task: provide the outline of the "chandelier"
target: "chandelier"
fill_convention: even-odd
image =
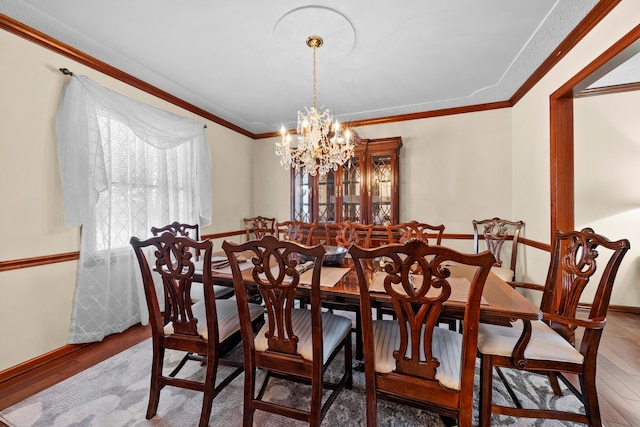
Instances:
[[[291,147],[291,136],[282,125],[281,131],[282,139],[276,142],[276,155],[280,156],[280,162],[287,171],[291,167],[297,170],[303,169],[303,173],[326,175],[330,170],[337,171],[338,167],[346,163],[353,156],[355,143],[352,133],[347,129],[342,130],[338,121],[334,122],[330,111],[322,106],[319,111],[316,107],[316,59],[317,49],[324,43],[320,36],[310,36],[305,43],[313,49],[314,66],[313,77],[313,107],[298,112],[297,129],[297,147]]]

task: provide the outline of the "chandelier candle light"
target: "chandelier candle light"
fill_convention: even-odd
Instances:
[[[348,129],[342,130],[337,120],[333,123],[333,118],[329,110],[323,107],[319,111],[316,107],[316,51],[323,44],[323,40],[318,36],[310,36],[305,43],[314,50],[314,58],[313,90],[314,94],[313,107],[305,112],[298,111],[297,132],[297,147],[290,147],[291,137],[283,125],[281,129],[282,138],[280,142],[276,142],[276,155],[281,157],[280,161],[287,171],[291,167],[297,169],[303,169],[303,173],[325,175],[331,170],[336,171],[338,167],[346,163],[353,156],[355,144],[352,134]]]

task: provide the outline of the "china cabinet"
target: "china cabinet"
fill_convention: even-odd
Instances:
[[[291,179],[291,216],[293,220],[312,222],[317,224],[347,221],[378,225],[397,224],[399,217],[399,151],[403,143],[400,137],[377,139],[362,139],[349,162],[324,176],[310,176],[299,170],[292,170]]]

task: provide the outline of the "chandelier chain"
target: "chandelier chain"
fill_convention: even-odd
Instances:
[[[313,105],[314,109],[317,109],[316,97],[317,91],[317,59],[316,61],[317,53],[317,47],[315,44],[313,47],[314,56],[313,57]]]
[[[330,171],[337,171],[339,167],[349,161],[354,153],[356,141],[349,129],[342,130],[337,120],[333,123],[333,117],[328,109],[324,107],[317,109],[317,48],[323,45],[323,40],[318,36],[310,36],[307,40],[307,46],[313,47],[313,107],[303,112],[299,110],[296,140],[298,146],[290,147],[291,136],[287,132],[283,125],[281,129],[282,137],[281,141],[275,143],[276,155],[280,156],[280,162],[287,171],[291,167],[297,170],[301,170],[304,174],[317,175],[315,174],[325,175]]]

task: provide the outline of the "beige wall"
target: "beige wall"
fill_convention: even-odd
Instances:
[[[550,242],[550,228],[549,143],[550,127],[549,96],[637,25],[640,20],[640,2],[632,0],[624,0],[573,49],[522,99],[512,108],[513,120],[512,126],[513,166],[513,215],[526,221],[527,237],[539,241]],[[527,248],[523,251],[526,274],[525,279],[538,282],[543,282],[549,259],[547,255],[534,249]],[[617,281],[611,303],[629,306],[640,307],[640,299],[637,294],[628,295],[623,288],[617,289]],[[592,159],[598,160],[591,148],[603,142],[589,137],[585,142],[578,139],[580,130],[576,129],[576,144],[591,153]],[[576,216],[583,218],[591,210],[598,211],[600,207],[588,201],[577,201],[580,205]],[[633,232],[619,230],[603,229],[602,233],[610,232],[609,239],[632,238]],[[636,265],[635,256],[632,252],[627,257],[618,277],[622,278],[626,276],[630,265]],[[601,168],[592,172],[589,182],[595,182],[606,177],[608,171]],[[629,188],[636,186],[636,182],[623,180],[617,184]],[[624,132],[629,123],[618,123],[622,128],[615,132]],[[576,227],[584,226],[577,219]],[[631,223],[629,227],[638,227],[637,223]],[[621,110],[629,107],[621,105]],[[596,223],[594,228],[599,231]]]
[[[469,233],[473,217],[503,216],[526,221],[525,237],[549,243],[549,95],[620,38],[640,21],[640,1],[623,0],[619,6],[529,92],[514,108],[364,127],[357,129],[363,138],[402,136],[404,145],[401,151],[401,220],[416,219],[445,224],[450,233]],[[0,260],[10,260],[79,250],[79,230],[64,225],[61,187],[59,175],[53,121],[62,87],[67,78],[56,70],[64,66],[123,94],[186,116],[198,117],[6,32],[0,30],[0,125],[2,152],[0,157],[1,231],[4,239],[0,249]],[[0,331],[0,371],[62,346],[66,343],[77,266],[75,261],[0,273],[0,322],[7,326]],[[280,165],[274,154],[273,140],[255,141],[212,123],[208,123],[207,133],[212,150],[214,185],[213,224],[202,230],[204,234],[241,228],[241,217],[258,214],[284,219],[289,217],[289,175]],[[520,259],[522,278],[538,282],[544,279],[549,255],[536,249],[525,248]],[[637,257],[633,255],[628,257],[620,276],[628,283],[614,293],[613,304],[640,306],[640,297],[632,292]],[[611,238],[636,236],[630,231],[637,223],[611,229]],[[595,220],[597,227],[609,222],[625,211],[617,210]],[[578,215],[587,219],[593,205],[594,215],[600,208],[586,200]],[[469,242],[450,241],[451,246],[464,250],[471,247]],[[636,191],[636,180],[628,183],[625,178],[616,184]],[[584,147],[588,148],[602,142],[586,139]],[[500,189],[491,199],[486,199],[487,190]],[[620,133],[628,132],[624,121]],[[605,124],[598,128],[607,135]]]
[[[0,260],[10,260],[70,252],[79,250],[79,228],[64,225],[61,185],[54,128],[54,118],[63,86],[68,78],[58,71],[58,67],[66,67],[78,74],[85,74],[109,88],[136,99],[207,123],[207,135],[211,148],[214,183],[213,224],[201,230],[204,234],[240,228],[240,218],[251,213],[250,189],[251,184],[249,160],[254,142],[249,138],[205,120],[195,115],[4,31],[0,31],[0,129],[2,154],[0,158],[0,224],[3,240],[0,246]],[[65,345],[70,322],[71,303],[75,286],[77,261],[30,268],[0,272],[0,323],[6,326],[0,329],[0,371]],[[235,176],[231,182],[227,176]]]
[[[510,108],[483,112],[360,127],[356,129],[361,137],[367,139],[401,136],[403,143],[400,153],[400,221],[418,220],[434,224],[445,224],[447,233],[472,233],[471,222],[474,218],[498,216],[511,217],[511,115]],[[280,220],[289,219],[289,174],[283,168],[274,154],[274,139],[257,141],[254,156],[255,175],[254,184],[254,202],[257,214],[275,216]],[[470,242],[465,247],[472,248]]]
[[[629,92],[577,99],[574,104],[575,132],[575,223],[577,229],[589,227],[613,240],[628,238],[631,243],[631,248],[624,260],[617,278],[611,304],[639,306],[640,297],[640,188],[638,174],[640,165],[640,91]]]

